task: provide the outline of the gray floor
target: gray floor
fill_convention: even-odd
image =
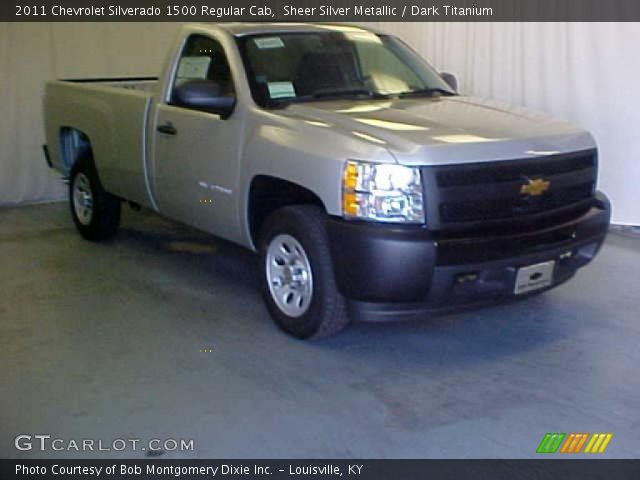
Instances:
[[[546,432],[613,432],[605,457],[637,457],[640,450],[640,273],[640,239],[611,235],[598,259],[569,283],[542,296],[520,303],[413,323],[381,325],[357,324],[339,337],[319,343],[301,343],[282,334],[271,324],[256,288],[255,260],[251,254],[150,214],[126,212],[120,235],[110,244],[96,245],[81,240],[73,229],[64,203],[0,210],[0,457],[144,457],[145,452],[18,452],[13,445],[17,434],[45,434],[64,439],[102,439],[106,446],[115,438],[194,439],[194,452],[166,452],[165,458],[311,457],[535,457],[535,449]]]

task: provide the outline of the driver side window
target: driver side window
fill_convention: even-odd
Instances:
[[[222,45],[215,39],[202,35],[192,35],[187,40],[180,57],[174,81],[171,96],[171,104],[178,104],[175,91],[183,82],[194,80],[209,80],[218,84],[223,95],[234,95],[233,81],[229,65]]]

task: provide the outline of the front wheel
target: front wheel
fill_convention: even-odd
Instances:
[[[282,208],[273,213],[266,221],[260,237],[260,251],[262,270],[262,288],[266,303],[274,322],[287,333],[302,339],[316,339],[334,335],[346,327],[349,322],[344,297],[337,291],[325,225],[325,212],[317,206],[303,205]]]

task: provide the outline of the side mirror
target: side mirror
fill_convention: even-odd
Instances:
[[[175,88],[175,99],[178,104],[183,106],[215,113],[225,117],[231,113],[235,104],[235,96],[222,95],[220,86],[216,82],[208,80],[191,80],[183,83]]]
[[[456,92],[458,91],[458,83],[456,78],[454,74],[443,72],[440,75],[443,80]]]

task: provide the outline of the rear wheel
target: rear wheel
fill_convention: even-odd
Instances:
[[[325,226],[325,213],[321,208],[308,205],[284,207],[273,213],[266,221],[260,237],[260,248],[262,271],[262,288],[266,303],[274,322],[282,329],[293,336],[304,339],[316,339],[334,335],[346,327],[349,322],[344,299],[337,290]]]
[[[71,214],[78,231],[86,240],[97,241],[106,240],[115,234],[119,226],[121,206],[118,198],[104,191],[100,182],[91,156],[78,159],[71,172],[69,187],[69,195]]]

